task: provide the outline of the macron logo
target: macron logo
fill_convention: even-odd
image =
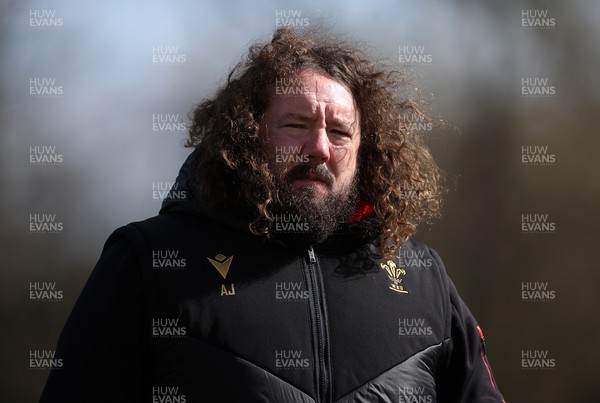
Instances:
[[[232,262],[233,255],[228,258],[222,254],[217,254],[214,259],[207,258],[212,265],[219,273],[225,280]]]

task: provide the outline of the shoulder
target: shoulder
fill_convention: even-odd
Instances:
[[[441,258],[437,252],[426,244],[412,240],[408,240],[402,244],[397,253],[397,257],[400,263],[405,265],[407,268],[420,269],[426,269],[433,270],[443,277],[447,276],[444,264]]]
[[[448,318],[451,310],[453,284],[447,273],[443,262],[438,253],[426,244],[408,239],[397,252],[397,257],[398,265],[406,270],[412,281],[419,285],[419,289],[425,298],[435,299],[441,302],[444,308],[445,314]]]
[[[154,250],[178,249],[197,244],[207,237],[213,230],[207,227],[209,223],[199,217],[175,213],[159,214],[144,220],[130,223],[116,229],[109,237],[104,246],[104,254],[118,245],[127,245],[128,249],[136,255],[140,264],[146,265]]]
[[[110,237],[106,244],[126,240],[136,255],[141,266],[145,268],[156,268],[157,258],[166,259],[168,264],[175,256],[188,261],[203,260],[207,257],[213,257],[219,253],[213,251],[249,249],[250,234],[246,234],[240,231],[236,231],[224,225],[220,225],[205,216],[170,212],[161,214],[144,220],[130,223],[115,230]]]
[[[170,239],[175,239],[179,240],[194,235],[206,233],[197,229],[211,225],[208,221],[200,217],[177,213],[167,213],[157,215],[141,221],[132,222],[116,229],[109,238],[109,242],[113,239],[125,238],[134,244],[143,243],[150,244],[163,241]]]
[[[118,229],[117,231],[137,231],[146,234],[162,233],[166,230],[184,230],[190,228],[195,228],[200,225],[209,225],[208,221],[199,216],[172,212],[174,213],[162,213],[141,221],[132,222]]]

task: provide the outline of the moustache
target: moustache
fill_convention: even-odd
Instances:
[[[289,170],[285,177],[289,183],[296,179],[307,179],[318,180],[324,183],[329,187],[333,186],[334,178],[332,173],[328,170],[324,164],[314,165],[307,162],[303,162],[295,166]]]

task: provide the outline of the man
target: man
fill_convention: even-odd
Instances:
[[[438,255],[428,247],[408,240],[420,222],[439,213],[442,191],[438,169],[418,135],[406,126],[406,116],[420,112],[415,103],[397,98],[401,80],[368,60],[360,51],[320,33],[278,29],[269,43],[252,46],[246,59],[239,63],[214,98],[201,103],[194,112],[188,145],[195,148],[182,169],[158,216],[120,228],[111,236],[61,335],[56,355],[64,360],[62,369],[51,372],[41,402],[255,402],[502,402],[485,356],[482,332],[447,276]]]

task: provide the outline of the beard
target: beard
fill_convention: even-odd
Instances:
[[[356,175],[347,187],[337,192],[330,191],[326,195],[322,195],[316,186],[304,186],[295,190],[292,185],[294,179],[305,178],[309,175],[320,180],[330,189],[334,181],[334,177],[323,164],[315,166],[308,163],[302,163],[295,166],[282,178],[277,183],[279,197],[273,208],[275,216],[273,235],[277,238],[290,239],[310,244],[317,244],[326,241],[354,212],[358,198],[357,181]]]

